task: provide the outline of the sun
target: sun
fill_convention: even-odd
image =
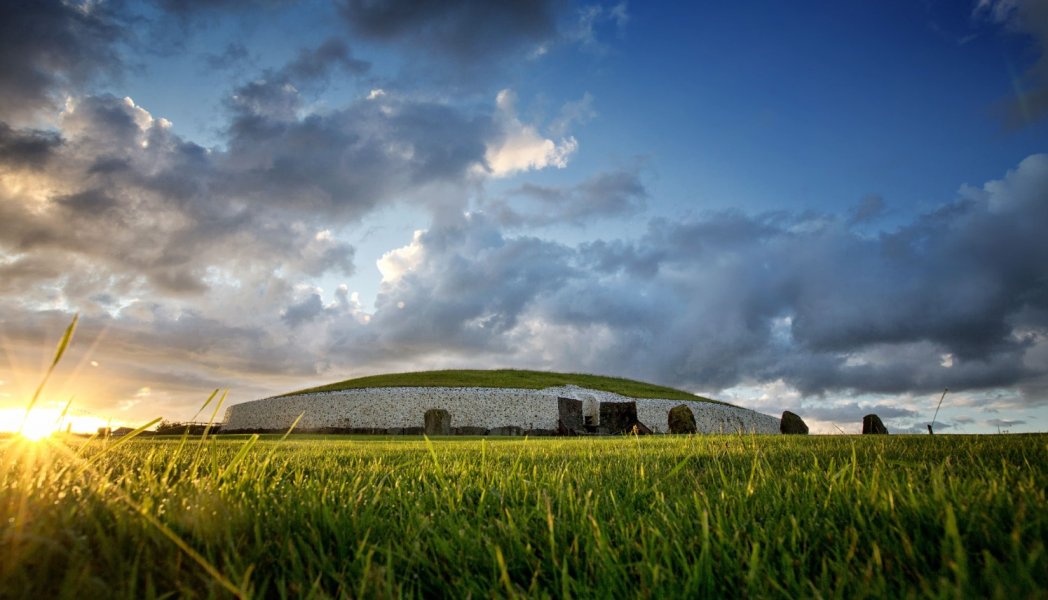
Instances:
[[[19,430],[19,434],[25,438],[34,441],[40,440],[50,436],[58,430],[59,426],[59,420],[55,416],[43,411],[33,411],[26,417]]]

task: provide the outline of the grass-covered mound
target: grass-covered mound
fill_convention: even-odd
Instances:
[[[586,388],[614,393],[633,398],[657,398],[714,402],[716,401],[673,388],[622,378],[593,375],[506,369],[493,370],[446,370],[387,374],[356,378],[293,392],[283,396],[290,396],[308,393],[379,387],[473,387],[539,389],[568,385],[575,385]]]

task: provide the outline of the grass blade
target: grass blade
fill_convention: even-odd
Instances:
[[[71,341],[78,322],[79,315],[75,314],[72,320],[58,344],[52,361],[50,365],[28,404],[21,424],[19,428],[20,433],[23,430],[32,410],[37,403],[42,392],[69,345]]]

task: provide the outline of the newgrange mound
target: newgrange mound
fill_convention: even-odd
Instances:
[[[698,433],[779,433],[779,418],[667,387],[627,379],[592,375],[515,370],[449,370],[378,375],[358,378],[230,406],[226,411],[223,432],[286,430],[302,415],[296,430],[380,434],[546,435],[613,434],[632,432],[672,433],[669,411],[682,406],[692,413]]]

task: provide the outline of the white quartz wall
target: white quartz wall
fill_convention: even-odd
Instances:
[[[634,399],[612,393],[570,386],[541,389],[409,387],[356,389],[268,398],[230,406],[227,410],[223,427],[227,430],[250,429],[287,429],[301,413],[298,429],[309,429],[327,427],[350,428],[389,428],[422,427],[424,413],[430,409],[445,409],[451,415],[451,427],[479,427],[487,429],[510,426],[532,429],[556,430],[558,423],[558,396],[583,400],[585,414],[598,414],[600,402],[636,402],[639,420],[655,432],[668,432],[668,412],[675,406],[686,404],[692,409],[699,433],[733,433],[737,432],[778,433],[779,419],[746,409],[708,402],[658,399]]]

